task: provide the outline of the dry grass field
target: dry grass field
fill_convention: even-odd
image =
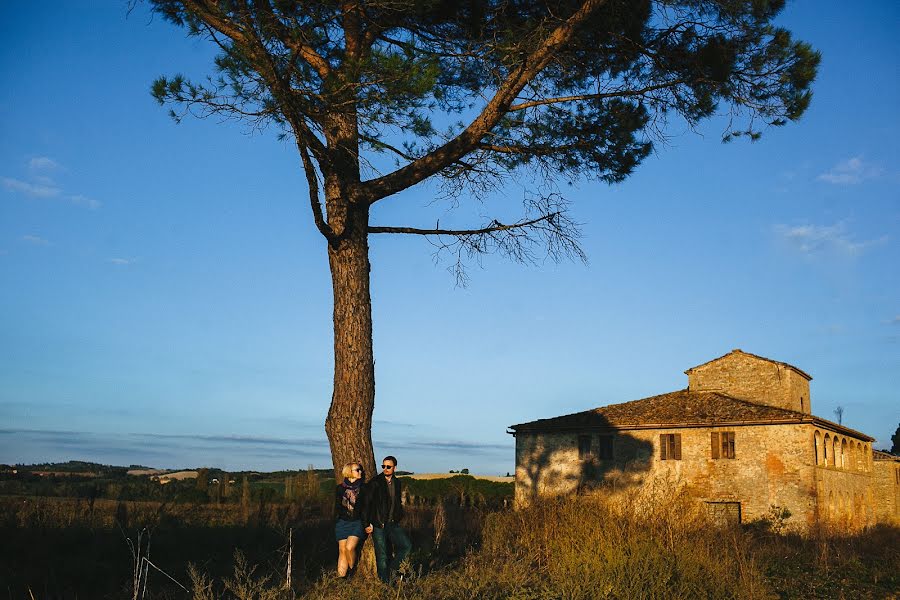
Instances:
[[[460,474],[458,473],[416,473],[409,475],[404,475],[404,477],[409,477],[414,479],[423,480],[448,479]],[[480,475],[474,474],[469,475],[477,479],[501,483],[514,483],[516,478],[512,477]]]

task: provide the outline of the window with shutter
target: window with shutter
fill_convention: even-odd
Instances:
[[[681,434],[660,434],[660,460],[681,460]]]
[[[722,458],[735,459],[735,432],[722,432]]]
[[[711,455],[713,459],[723,458],[728,459],[735,459],[735,432],[711,432]]]
[[[582,435],[578,437],[578,444],[579,460],[587,460],[591,458],[591,435]]]
[[[600,435],[598,438],[598,458],[601,459],[610,460],[614,458],[613,453],[613,435]]]

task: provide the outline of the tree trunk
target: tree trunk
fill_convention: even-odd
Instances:
[[[370,267],[368,251],[368,206],[352,204],[344,200],[341,210],[334,210],[339,202],[329,202],[332,223],[341,222],[340,239],[329,245],[328,253],[333,286],[334,308],[334,380],[332,401],[326,422],[326,427],[337,481],[341,480],[341,468],[345,463],[359,462],[366,471],[367,479],[375,474],[375,463],[371,435],[371,429],[375,390],[370,283]]]

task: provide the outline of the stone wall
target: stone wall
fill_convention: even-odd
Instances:
[[[516,437],[516,507],[525,506],[537,498],[572,493],[602,484],[618,492],[639,487],[652,488],[655,481],[664,480],[686,486],[691,495],[704,502],[740,502],[742,522],[765,517],[772,506],[787,508],[792,515],[786,524],[803,530],[821,518],[844,525],[860,526],[874,521],[871,469],[866,469],[864,460],[858,460],[859,469],[850,469],[850,461],[816,465],[815,431],[819,431],[820,448],[824,431],[805,424],[749,425],[733,427],[702,427],[659,429],[620,430],[615,432],[519,433]],[[712,458],[711,434],[715,433],[735,432],[735,458]],[[680,434],[680,459],[662,461],[660,451],[660,434]],[[601,435],[613,435],[613,459],[598,459]],[[585,459],[579,458],[579,435],[590,435],[592,456]],[[863,447],[871,456],[871,448],[867,445]],[[829,431],[829,442],[835,435]]]
[[[809,380],[794,369],[782,364],[758,358],[739,351],[735,351],[721,358],[688,371],[689,389],[693,391],[716,391],[737,398],[753,402],[811,414],[811,405],[809,387]]]
[[[891,523],[900,525],[900,458],[873,460],[873,489],[876,517],[879,522]]]

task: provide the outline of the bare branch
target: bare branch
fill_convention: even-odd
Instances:
[[[393,233],[426,235],[472,236],[505,231],[530,227],[544,221],[551,221],[559,217],[560,212],[554,212],[537,218],[510,224],[504,224],[494,220],[491,225],[476,229],[465,229],[461,230],[443,229],[438,228],[432,229],[424,229],[408,227],[372,226],[368,228],[368,233]]]
[[[493,220],[481,227],[470,229],[443,229],[438,224],[433,228],[369,226],[368,233],[395,233],[425,236],[436,249],[434,259],[439,260],[444,253],[453,256],[452,263],[448,268],[455,275],[458,285],[465,286],[468,279],[464,262],[492,252],[498,252],[518,262],[535,264],[542,256],[557,262],[565,258],[576,259],[587,263],[587,258],[579,243],[581,235],[580,226],[567,215],[568,204],[559,194],[551,193],[543,196],[530,196],[525,199],[525,217],[514,223],[506,224]]]

